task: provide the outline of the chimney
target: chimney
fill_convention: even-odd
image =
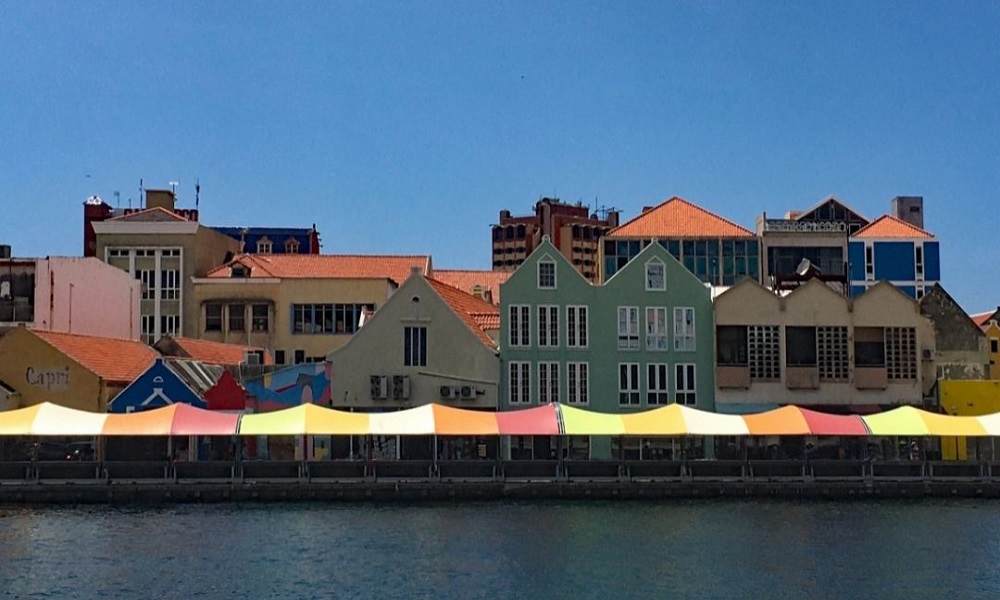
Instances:
[[[891,204],[893,216],[918,228],[923,229],[924,225],[923,200],[922,196],[898,196],[893,199]]]
[[[610,227],[614,228],[619,226],[619,219],[620,215],[619,211],[615,210],[610,210],[607,214],[607,222]]]
[[[171,212],[175,212],[175,206],[176,198],[175,193],[171,190],[156,190],[150,189],[146,191],[146,208],[148,209],[157,207],[165,209]]]

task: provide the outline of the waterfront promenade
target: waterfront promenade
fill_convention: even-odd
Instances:
[[[89,462],[0,462],[0,504],[113,503],[345,501],[433,501],[550,498],[577,499],[646,499],[738,497],[849,498],[1000,497],[1000,463],[939,461],[776,460],[746,461],[701,460],[695,461],[550,461],[332,461],[310,462],[284,461],[214,461],[171,463],[155,461]]]

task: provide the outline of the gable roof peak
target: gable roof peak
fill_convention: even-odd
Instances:
[[[931,239],[935,237],[925,230],[892,215],[884,214],[857,231],[852,237],[862,239],[896,238],[901,239],[912,239],[916,238]]]
[[[639,215],[608,232],[604,237],[677,238],[722,237],[755,237],[751,231],[731,221],[678,196],[673,196],[656,206],[644,209]]]

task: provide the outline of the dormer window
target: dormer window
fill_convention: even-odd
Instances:
[[[548,260],[542,260],[537,265],[537,284],[539,289],[556,289],[556,266],[554,261]]]
[[[263,254],[269,254],[273,252],[273,243],[268,237],[264,237],[257,241],[256,248],[257,248],[256,252]]]
[[[231,266],[231,278],[248,278],[250,275],[250,269],[244,265],[238,263]]]
[[[645,268],[645,289],[648,291],[665,291],[665,264],[657,260],[646,263]]]
[[[286,253],[291,254],[298,254],[300,249],[300,244],[298,240],[293,238],[289,238],[284,245]]]

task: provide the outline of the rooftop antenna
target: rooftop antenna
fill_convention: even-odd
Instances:
[[[115,198],[115,208],[120,208],[120,193],[117,189],[113,193],[113,194]]]
[[[197,179],[195,188],[196,190],[196,210],[197,210],[199,206],[200,194],[200,179]]]
[[[171,187],[171,191],[176,197],[176,188],[179,184],[179,182],[177,181],[171,181],[168,183]]]
[[[139,186],[139,197],[140,207],[144,206],[143,205],[143,181],[140,177]]]

